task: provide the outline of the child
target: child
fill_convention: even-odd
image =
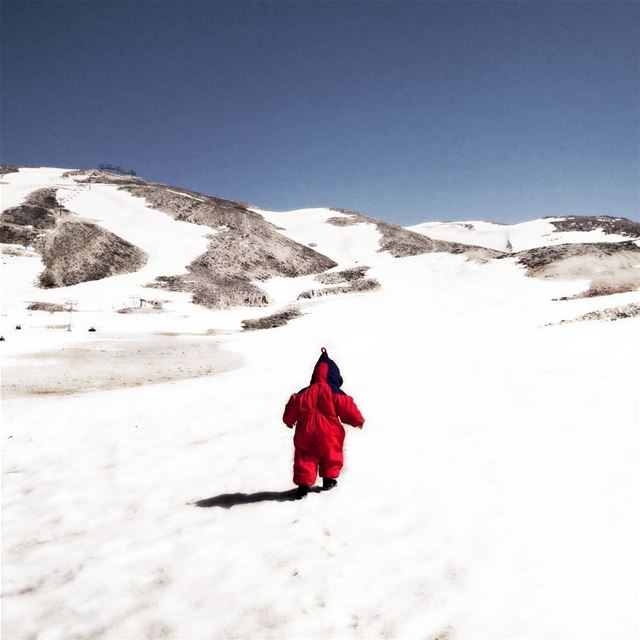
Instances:
[[[336,364],[328,356],[326,349],[322,348],[320,357],[314,369],[310,385],[291,396],[285,408],[283,421],[290,428],[296,427],[294,438],[295,453],[293,482],[298,486],[296,493],[297,498],[305,498],[316,479],[318,468],[323,479],[323,491],[336,487],[338,477],[343,464],[343,444],[345,433],[342,422],[358,428],[363,428],[364,419],[352,398],[340,389],[344,381]]]

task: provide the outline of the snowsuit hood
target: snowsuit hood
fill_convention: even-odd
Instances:
[[[322,348],[320,356],[314,368],[310,383],[324,382],[328,384],[334,393],[341,394],[345,394],[341,387],[344,382],[337,365],[333,360],[329,358],[326,348]]]

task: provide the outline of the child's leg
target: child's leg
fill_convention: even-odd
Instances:
[[[334,479],[338,477],[343,465],[343,453],[344,429],[336,429],[325,439],[320,462],[319,471],[321,477]]]
[[[301,484],[312,485],[314,484],[317,476],[318,460],[317,456],[314,455],[296,448],[294,456],[294,467],[293,480],[294,484],[301,485]]]

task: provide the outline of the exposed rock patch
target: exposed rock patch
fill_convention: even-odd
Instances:
[[[283,326],[287,324],[289,320],[299,317],[302,315],[300,311],[296,306],[283,311],[267,316],[261,318],[244,320],[241,327],[245,330],[257,330],[273,328]]]
[[[628,219],[609,216],[568,216],[561,219],[547,219],[549,223],[556,227],[556,231],[577,231],[586,232],[600,229],[607,234],[613,234],[634,237],[640,237],[640,223]]]
[[[40,285],[46,288],[74,285],[83,282],[97,280],[114,275],[133,272],[141,268],[147,261],[146,253],[120,237],[95,224],[84,222],[67,221],[60,224],[47,237],[41,252],[46,269],[40,277]]]

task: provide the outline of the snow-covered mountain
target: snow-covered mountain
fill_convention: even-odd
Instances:
[[[98,172],[6,167],[1,173],[3,460],[3,636],[10,638],[380,638],[637,638],[639,496],[636,478],[639,459],[640,243],[637,223],[620,219],[552,218],[511,226],[486,223],[427,223],[407,230],[355,212],[331,208],[273,212],[171,186]],[[347,433],[346,465],[337,490],[290,502],[292,435],[279,420],[288,395],[306,384],[321,345],[335,358],[366,420],[365,430]]]
[[[480,221],[450,222],[428,222],[408,227],[411,230],[434,239],[471,244],[511,253],[541,247],[572,243],[595,243],[623,241],[640,237],[640,222],[608,216],[566,216],[564,217],[549,217],[516,224],[502,224]]]

